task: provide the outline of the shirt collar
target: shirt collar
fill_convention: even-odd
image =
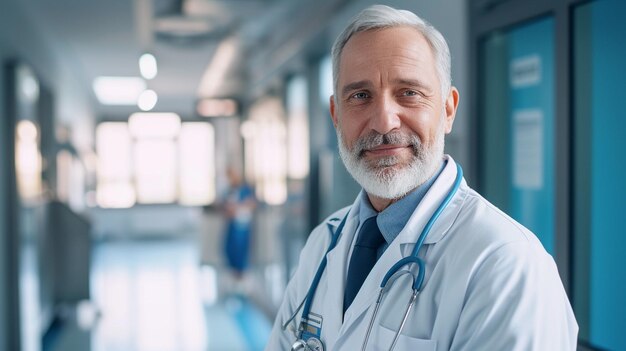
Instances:
[[[362,224],[369,218],[378,214],[376,222],[388,245],[394,240],[404,227],[418,205],[445,167],[446,162],[442,162],[441,166],[435,174],[426,182],[413,190],[397,202],[395,202],[379,213],[373,208],[366,193],[362,190],[359,195],[359,200],[360,204],[359,211],[359,223]]]

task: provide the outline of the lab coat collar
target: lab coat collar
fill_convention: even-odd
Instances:
[[[457,165],[450,155],[445,155],[444,158],[446,165],[441,173],[417,207],[396,239],[400,244],[415,243],[427,223],[452,188],[454,184],[457,174]],[[461,209],[461,206],[467,192],[467,184],[463,178],[458,191],[437,220],[425,240],[423,244],[433,244],[443,239],[450,228]]]

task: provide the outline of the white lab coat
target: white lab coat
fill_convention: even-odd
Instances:
[[[535,235],[499,210],[467,186],[464,179],[459,189],[430,232],[420,252],[426,267],[425,282],[394,350],[576,350],[578,327],[552,257],[545,250]],[[350,208],[350,213],[336,248],[328,254],[328,263],[314,297],[311,312],[323,316],[321,338],[327,350],[360,350],[372,315],[381,280],[390,267],[403,257],[409,255],[424,226],[451,188],[457,173],[455,162],[447,155],[448,162],[443,171],[415,210],[404,228],[376,263],[350,307],[342,317],[343,296],[350,253],[358,224],[359,202],[332,215],[312,232],[301,254],[298,268],[287,288],[284,300],[279,310],[266,351],[289,350],[295,339],[294,332],[280,328],[303,300],[331,240],[330,227],[334,231]],[[383,301],[370,336],[367,350],[388,350],[400,323],[411,293],[409,275],[405,273],[397,279]],[[294,328],[301,320],[301,310],[291,324]]]

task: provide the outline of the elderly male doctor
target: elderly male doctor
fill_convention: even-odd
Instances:
[[[266,350],[511,350],[576,350],[578,328],[554,262],[534,234],[499,210],[467,186],[460,173],[461,169],[450,156],[444,154],[444,135],[451,131],[459,99],[459,92],[451,85],[449,48],[441,34],[413,13],[378,5],[362,11],[337,39],[333,47],[334,95],[330,101],[332,119],[337,132],[341,157],[349,172],[363,188],[352,205],[333,214],[313,231],[301,254],[298,269],[289,284]],[[411,255],[427,224],[434,217],[435,221],[416,254],[423,264],[414,263],[403,266],[391,277],[377,309],[381,281],[394,264]],[[408,306],[413,294],[414,279],[420,279],[420,265],[423,279],[413,305]],[[436,217],[439,206],[443,211]]]

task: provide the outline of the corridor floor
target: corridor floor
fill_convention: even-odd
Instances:
[[[97,315],[89,331],[83,331],[80,324],[90,324],[90,313],[78,313],[75,326],[65,325],[49,350],[60,351],[219,351],[262,350],[270,333],[271,323],[267,317],[248,297],[246,292],[250,290],[250,283],[233,282],[222,269],[200,265],[197,245],[193,240],[160,238],[154,239],[105,241],[97,244],[93,252],[91,286],[93,307],[91,316]]]

